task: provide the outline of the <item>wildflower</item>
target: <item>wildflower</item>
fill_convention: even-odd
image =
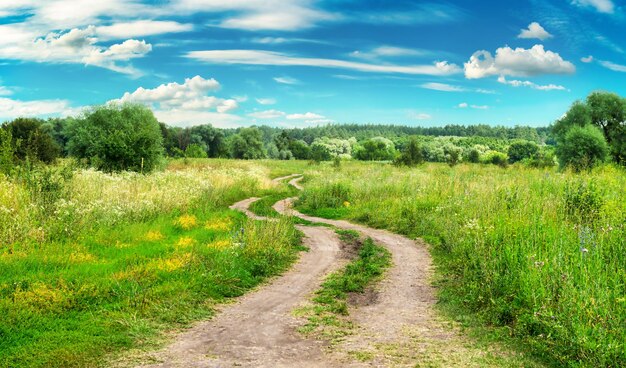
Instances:
[[[344,207],[350,207],[350,205],[351,205],[349,201],[344,201],[343,204]]]
[[[588,253],[588,249],[583,247],[581,247],[580,250],[583,254],[586,253]]]
[[[163,239],[164,238],[163,234],[159,231],[158,230],[156,231],[150,231],[145,235],[146,240],[151,241],[158,241]]]
[[[195,242],[196,241],[192,238],[188,237],[181,237],[176,245],[177,247],[181,247],[183,248],[188,247],[194,244]]]
[[[182,215],[176,220],[175,224],[184,230],[189,230],[197,226],[197,218],[193,215]]]

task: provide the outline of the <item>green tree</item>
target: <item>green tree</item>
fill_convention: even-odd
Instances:
[[[317,162],[325,161],[329,161],[332,157],[330,150],[327,145],[317,141],[315,141],[311,146],[311,159]]]
[[[188,158],[206,158],[208,157],[207,153],[203,147],[201,145],[197,144],[190,144],[185,151],[184,155]]]
[[[393,160],[396,155],[395,144],[390,140],[383,137],[375,137],[362,142],[362,147],[354,152],[355,158],[360,160],[377,161],[386,161]]]
[[[448,144],[444,146],[444,152],[446,157],[446,161],[450,166],[454,166],[458,164],[462,159],[462,148],[456,146],[452,144]]]
[[[16,157],[15,154],[17,147],[21,143],[13,139],[11,131],[7,129],[0,128],[0,173],[3,173],[7,175],[10,174],[15,164]]]
[[[556,148],[556,152],[561,168],[570,167],[575,171],[580,171],[585,169],[589,169],[604,161],[608,154],[609,148],[601,130],[593,125],[587,125],[583,127],[575,126],[569,129],[559,144]]]
[[[292,153],[295,159],[302,160],[307,160],[311,158],[311,149],[305,141],[301,140],[292,140],[289,145],[289,149]]]
[[[266,157],[262,136],[262,132],[256,127],[249,128],[242,128],[239,133],[231,137],[231,143],[230,141],[232,156],[233,158],[242,159],[260,159]]]
[[[60,149],[53,137],[44,130],[42,119],[24,118],[18,118],[2,126],[5,129],[10,130],[12,137],[17,141],[21,141],[20,145],[16,146],[15,154],[18,160],[26,160],[27,158],[32,161],[39,161],[49,164],[55,161],[60,156]]]
[[[601,129],[610,148],[610,152],[614,161],[623,165],[626,164],[626,99],[622,98],[616,94],[605,92],[593,92],[587,97],[586,101],[589,111],[591,122]]]
[[[419,142],[416,137],[411,137],[403,152],[401,154],[395,161],[396,165],[403,165],[411,167],[424,163],[424,157],[421,146]]]
[[[95,168],[109,172],[126,170],[135,171],[150,171],[154,169],[163,157],[163,140],[160,126],[150,109],[144,106],[135,104],[109,104],[104,106],[97,106],[85,113],[84,118],[76,120],[68,126],[68,152],[73,156],[82,159]]]
[[[539,146],[535,142],[527,141],[515,141],[509,146],[508,151],[509,162],[512,163],[518,162],[532,157],[536,155],[539,151]]]

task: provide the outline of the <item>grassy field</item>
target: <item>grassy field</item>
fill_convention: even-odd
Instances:
[[[344,218],[415,237],[424,237],[432,246],[431,251],[436,261],[442,306],[457,317],[468,316],[469,320],[502,327],[505,333],[521,340],[537,354],[556,365],[593,367],[600,366],[614,367],[626,365],[626,205],[626,173],[621,169],[608,166],[578,175],[513,166],[507,169],[490,166],[428,164],[414,169],[398,168],[385,164],[354,163],[343,163],[341,169],[325,166],[307,171],[307,182],[299,204],[300,211],[325,217]]]
[[[211,315],[215,303],[236,296],[289,267],[298,254],[299,235],[290,220],[254,223],[226,207],[246,197],[265,197],[252,207],[258,214],[274,216],[273,201],[298,194],[294,189],[272,183],[271,178],[296,173],[306,174],[299,210],[324,217],[344,218],[429,241],[436,264],[440,303],[445,312],[468,325],[493,326],[496,333],[523,344],[553,366],[589,367],[626,365],[626,233],[626,172],[608,165],[582,175],[514,166],[504,169],[495,166],[427,164],[410,170],[381,163],[343,162],[339,167],[290,161],[182,160],[171,162],[166,170],[148,175],[112,174],[74,168],[69,162],[46,170],[26,171],[11,179],[0,177],[0,314],[0,367],[51,367],[91,366],[102,364],[129,349],[154,347],[162,333]],[[325,304],[324,294],[318,295],[318,311],[341,312],[341,296]],[[332,294],[346,285],[329,282],[322,288]],[[330,281],[345,280],[345,273]]]
[[[257,163],[214,161],[173,162],[166,171],[145,176],[133,174],[112,175],[82,170],[63,173],[61,168],[53,168],[51,173],[29,173],[29,181],[0,179],[0,240],[0,340],[0,367],[63,367],[100,365],[125,349],[150,347],[163,332],[211,315],[214,305],[230,297],[238,296],[267,278],[284,270],[296,259],[300,236],[288,219],[269,223],[247,220],[239,213],[226,209],[233,201],[273,191],[269,170]],[[59,185],[50,189],[51,182]],[[50,193],[57,196],[50,201]]]

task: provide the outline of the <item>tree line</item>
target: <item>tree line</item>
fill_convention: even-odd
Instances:
[[[603,162],[610,156],[613,161],[623,164],[626,156],[626,141],[624,123],[626,119],[626,100],[612,93],[594,92],[584,101],[576,101],[567,113],[550,127],[537,128],[520,126],[512,127],[480,125],[449,125],[442,127],[413,127],[393,125],[379,125],[335,124],[317,127],[286,129],[264,126],[230,129],[220,129],[207,124],[185,128],[171,127],[158,121],[147,106],[132,104],[114,104],[93,107],[77,117],[42,119],[20,118],[4,123],[0,131],[0,171],[7,173],[14,165],[24,162],[49,164],[58,158],[67,156],[76,157],[86,164],[104,171],[149,171],[157,167],[164,157],[186,158],[219,157],[241,159],[294,159],[320,161],[335,159],[350,159],[417,163],[425,161],[444,162],[454,165],[460,162],[490,163],[503,166],[521,161],[533,166],[553,166],[557,158],[562,167],[570,166],[577,170]]]

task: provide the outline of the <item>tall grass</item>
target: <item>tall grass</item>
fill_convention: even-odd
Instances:
[[[430,244],[441,274],[441,298],[445,303],[462,307],[489,324],[508,327],[512,334],[530,344],[537,353],[561,366],[626,366],[626,174],[623,169],[607,166],[579,175],[514,166],[508,169],[475,165],[461,165],[453,168],[433,163],[416,169],[397,168],[386,165],[352,163],[343,167],[341,171],[323,168],[311,173],[300,204],[301,209],[307,212],[347,218],[414,237],[424,237]]]
[[[284,270],[296,259],[300,236],[290,220],[283,218],[275,222],[256,222],[226,208],[232,202],[270,190],[274,185],[268,178],[268,169],[255,163],[228,163],[206,159],[203,163],[174,163],[167,171],[146,176],[126,173],[110,175],[88,170],[75,170],[68,175],[58,172],[64,168],[47,168],[10,179],[0,177],[0,367],[71,367],[104,365],[111,354],[130,348],[144,348],[152,346],[161,332],[210,315],[214,304],[230,297],[238,296],[267,278]]]

